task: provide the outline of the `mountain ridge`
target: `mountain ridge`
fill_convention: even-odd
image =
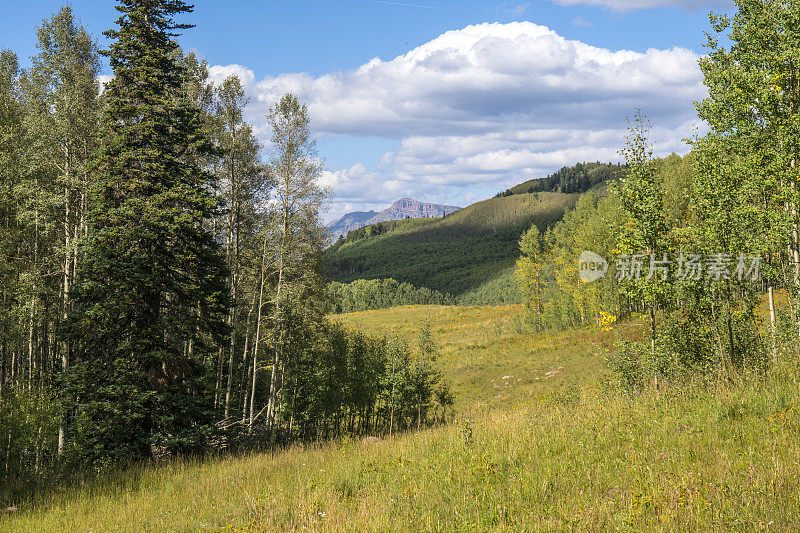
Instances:
[[[412,198],[405,197],[396,201],[387,208],[379,212],[373,211],[363,211],[348,213],[326,225],[331,234],[334,243],[340,237],[346,236],[348,232],[369,225],[392,220],[398,220],[408,218],[439,218],[462,208],[450,205],[421,202]]]

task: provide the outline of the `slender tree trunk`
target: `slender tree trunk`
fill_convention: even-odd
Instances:
[[[421,394],[418,394],[418,406],[417,429],[419,430],[421,427]]]
[[[287,240],[289,221],[288,207],[284,206],[283,213],[283,230],[282,241],[279,259],[278,276],[278,281],[276,291],[274,321],[276,332],[276,338],[274,354],[270,379],[269,399],[267,408],[266,421],[268,429],[272,427],[277,398],[277,375],[283,338],[283,326],[281,323],[281,300],[284,281],[284,273],[285,257],[287,250]]]
[[[225,409],[225,418],[228,419],[232,392],[234,374],[236,333],[238,314],[238,300],[239,244],[239,216],[240,212],[238,188],[237,184],[232,149],[230,169],[230,183],[233,199],[233,220],[229,220],[228,245],[228,251],[230,270],[230,282],[232,299],[229,317],[229,323],[231,330],[228,378],[226,390]]]
[[[28,370],[27,374],[28,386],[28,391],[32,390],[33,383],[34,363],[36,352],[35,340],[36,312],[35,314],[36,306],[36,298],[34,295],[31,299],[29,318],[28,339]],[[37,289],[34,286],[34,291]]]
[[[64,226],[64,233],[65,251],[63,280],[62,303],[62,321],[66,322],[68,318],[70,310],[73,260],[72,243],[73,226],[71,221],[72,217],[71,206],[71,191],[68,185],[64,192],[65,215]],[[62,341],[61,352],[61,368],[62,374],[66,374],[68,368],[70,356],[70,348],[69,341]],[[65,436],[65,420],[62,412],[59,422],[57,452],[58,456],[62,456]]]
[[[223,369],[224,349],[221,345],[218,350],[217,357],[217,367],[216,376],[215,393],[214,404],[215,410],[220,404],[220,400],[222,384],[223,374]]]
[[[0,350],[2,353],[2,362],[0,366],[0,402],[2,398],[2,393],[5,385],[6,379],[7,352],[7,342],[5,336],[5,331],[3,332],[4,336],[2,342],[0,346]]]
[[[735,348],[733,331],[732,326],[732,309],[729,285],[726,283],[725,291],[727,311],[727,315],[726,320],[729,344],[730,356],[730,360],[732,367],[738,368],[740,364],[739,358]]]
[[[265,232],[262,251],[258,304],[256,331],[255,335],[253,359],[252,382],[250,399],[248,433],[252,433],[252,429],[254,420],[254,405],[257,379],[258,361],[258,355],[260,343],[260,333],[262,318],[265,267],[267,248],[267,242],[268,234],[265,227],[264,232]]]
[[[223,359],[224,355],[223,353],[224,349],[221,345],[218,350],[217,359],[217,364],[215,385],[214,404],[215,410],[219,405],[221,392]],[[215,216],[212,223],[212,234],[215,241],[218,237],[218,220]]]
[[[776,320],[774,298],[774,290],[772,284],[768,288],[768,298],[770,317],[770,328],[772,348],[772,354],[773,364],[777,364],[777,355],[776,332]]]
[[[231,333],[229,351],[229,363],[227,384],[226,389],[224,418],[227,419],[229,415],[234,372],[235,359],[236,327],[236,310],[237,286],[236,275],[233,273],[232,288],[232,305],[230,310],[229,323],[231,329]]]
[[[390,412],[390,420],[389,437],[391,438],[393,430],[394,410],[395,404],[394,397],[395,393],[395,389],[394,376],[393,381],[391,397]]]
[[[240,389],[242,397],[242,414],[241,423],[244,424],[247,419],[247,409],[249,397],[248,388],[252,375],[252,367],[248,365],[251,342],[250,341],[250,332],[252,321],[252,312],[256,302],[256,294],[253,290],[253,297],[250,306],[249,305],[245,328],[244,339],[245,343],[242,358],[242,368],[248,368],[247,374],[243,371],[242,380],[240,384]]]
[[[798,219],[797,204],[797,183],[796,178],[792,177],[791,221],[792,225],[791,244],[791,249],[793,264],[793,269],[794,273],[792,294],[795,296],[800,288],[800,219]],[[789,164],[793,171],[796,165],[794,156]],[[798,335],[800,335],[800,320],[796,320]]]
[[[656,335],[655,304],[651,304],[649,307],[650,329],[651,337],[651,362],[655,365],[656,351],[655,345]],[[659,379],[657,367],[654,373],[654,384],[656,392],[656,396],[658,399],[660,394],[659,389]]]

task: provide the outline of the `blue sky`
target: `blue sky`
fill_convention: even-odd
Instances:
[[[651,117],[656,152],[685,151],[681,142],[696,125],[691,102],[704,96],[696,59],[702,52],[708,11],[731,9],[726,0],[570,0],[501,2],[464,0],[370,0],[266,2],[197,0],[194,13],[183,19],[197,26],[180,38],[182,45],[206,58],[217,81],[232,73],[244,78],[252,102],[247,114],[269,151],[263,115],[271,102],[288,89],[298,94],[309,106],[321,156],[327,161],[324,182],[335,190],[327,220],[349,211],[383,207],[401,196],[464,206],[519,182],[583,160],[616,159],[627,117],[638,104]],[[5,6],[0,25],[0,47],[15,50],[24,66],[35,51],[34,27],[60,7],[63,2],[33,1]],[[112,26],[117,15],[112,1],[72,2],[83,24],[104,43],[101,32]]]

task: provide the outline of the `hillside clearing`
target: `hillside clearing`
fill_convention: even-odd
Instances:
[[[459,416],[447,426],[381,440],[346,441],[318,447],[295,446],[285,451],[142,468],[45,498],[37,504],[19,503],[20,510],[2,517],[1,531],[305,531],[392,530],[396,531],[643,530],[751,529],[788,530],[800,528],[800,396],[795,371],[784,370],[763,383],[738,383],[709,388],[700,384],[680,391],[667,389],[632,400],[602,386],[604,364],[598,350],[613,340],[615,333],[589,329],[564,333],[531,335],[514,331],[517,307],[495,308],[408,307],[338,316],[344,323],[374,332],[413,335],[427,321],[440,348],[442,368],[456,390]]]
[[[579,195],[544,192],[489,199],[473,204],[442,218],[392,224],[397,227],[385,233],[372,234],[369,227],[361,229],[359,234],[339,242],[326,251],[333,280],[345,283],[360,279],[390,278],[456,296],[475,291],[488,280],[494,279],[513,266],[519,254],[518,241],[522,233],[535,224],[543,230],[560,220],[567,211],[573,208]]]
[[[648,396],[633,401],[589,387],[573,397],[539,401],[507,412],[495,411],[441,428],[372,443],[349,442],[317,448],[296,447],[284,452],[142,469],[100,486],[90,486],[5,518],[2,531],[342,531],[365,530],[419,531],[622,530],[796,530],[799,526],[800,399],[796,388],[774,383],[769,386],[720,389]]]

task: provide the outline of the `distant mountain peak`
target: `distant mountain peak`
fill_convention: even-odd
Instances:
[[[373,211],[348,213],[328,224],[327,227],[331,233],[334,242],[341,236],[346,236],[347,232],[369,225],[385,221],[409,218],[437,218],[451,213],[461,208],[455,206],[421,202],[412,198],[405,197],[395,201],[392,205],[380,212]]]

